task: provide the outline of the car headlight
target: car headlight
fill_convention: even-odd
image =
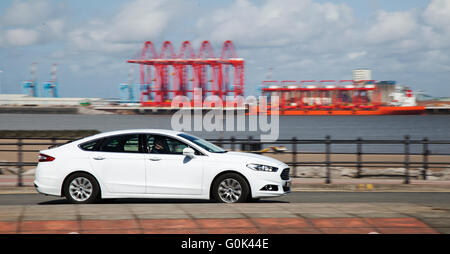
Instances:
[[[252,164],[247,164],[247,167],[253,170],[258,171],[273,172],[277,172],[278,168],[277,167],[267,166],[269,165],[256,164],[250,163]]]

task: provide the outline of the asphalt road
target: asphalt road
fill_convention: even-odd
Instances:
[[[258,202],[265,203],[334,203],[356,202],[360,203],[381,202],[406,203],[425,205],[450,205],[450,193],[448,192],[396,192],[293,192],[286,196],[267,199],[263,199]],[[0,194],[0,205],[48,205],[69,204],[64,198],[49,196],[45,196],[40,194]],[[101,203],[111,204],[132,203],[206,203],[211,201],[199,200],[188,200],[148,199],[113,199],[109,200],[102,200]]]

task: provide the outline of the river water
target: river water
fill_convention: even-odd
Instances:
[[[299,139],[322,139],[328,134],[334,139],[355,139],[359,137],[366,139],[403,139],[405,135],[409,135],[412,139],[421,139],[426,137],[430,140],[450,140],[450,115],[431,115],[385,116],[280,116],[279,125],[272,128],[279,128],[279,139],[289,139],[295,136]],[[49,114],[0,114],[0,130],[64,130],[95,129],[101,131],[142,128],[171,129],[171,116],[163,115],[71,115]],[[223,131],[209,132],[190,132],[205,138],[229,138],[233,136],[243,138],[250,136],[259,139],[261,132],[239,131]],[[444,146],[435,145],[434,150],[445,151]],[[374,150],[383,150],[383,146],[374,146]]]

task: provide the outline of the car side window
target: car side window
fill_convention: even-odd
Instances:
[[[180,155],[184,153],[183,152],[184,148],[189,147],[191,147],[190,146],[176,139],[164,136],[156,135],[148,135],[147,138],[148,152],[152,154],[176,154]],[[197,152],[196,150],[196,154],[201,154]]]
[[[109,137],[105,139],[101,146],[100,151],[109,152],[115,152],[134,153],[138,153],[140,152],[139,145],[139,135],[137,134],[131,134],[127,135],[120,135]]]
[[[99,149],[99,145],[102,143],[103,139],[98,139],[96,140],[87,142],[80,145],[79,146],[82,150],[89,151],[98,151]]]

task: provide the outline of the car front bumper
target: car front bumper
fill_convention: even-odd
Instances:
[[[291,187],[292,181],[289,175],[289,171],[286,166],[284,169],[279,172],[256,172],[254,179],[251,185],[252,193],[252,198],[275,197],[285,195],[291,192]],[[283,171],[287,169],[288,171]]]

